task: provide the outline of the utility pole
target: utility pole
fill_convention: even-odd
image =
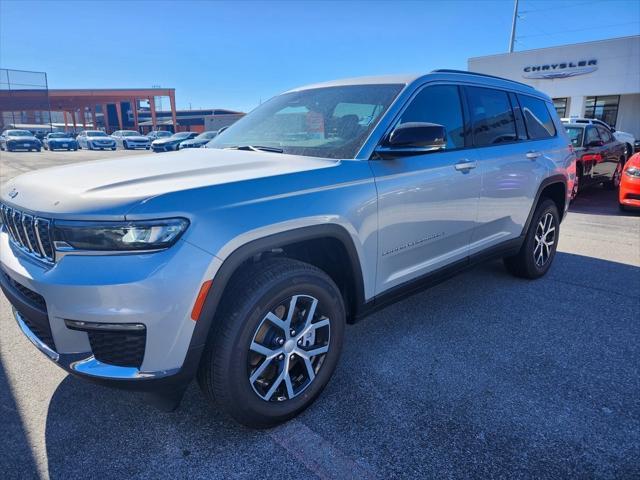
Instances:
[[[514,49],[516,26],[516,25],[518,14],[518,0],[514,0],[514,8],[511,32],[509,46],[509,53],[512,53]]]

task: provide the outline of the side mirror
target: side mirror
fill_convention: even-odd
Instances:
[[[415,155],[439,150],[446,147],[446,130],[444,126],[432,123],[418,122],[409,122],[397,126],[383,143],[376,150],[377,153],[384,155]]]

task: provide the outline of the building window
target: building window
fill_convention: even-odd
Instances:
[[[586,98],[585,113],[585,117],[588,118],[598,119],[603,121],[609,125],[615,127],[617,116],[620,96],[615,95],[610,96],[595,96]]]
[[[554,98],[553,100],[553,104],[559,117],[562,118],[566,117],[568,99],[569,98],[566,97],[562,98]]]

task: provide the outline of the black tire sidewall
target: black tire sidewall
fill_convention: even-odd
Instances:
[[[535,278],[543,276],[549,269],[554,260],[559,239],[560,230],[560,226],[558,210],[554,202],[550,200],[545,200],[537,208],[532,220],[525,242],[525,257],[526,267],[531,277]],[[548,213],[552,213],[555,227],[555,240],[548,259],[546,263],[541,268],[536,265],[533,253],[535,246],[535,234],[539,221]]]
[[[261,292],[257,292],[242,310],[233,315],[237,327],[228,345],[218,345],[215,350],[214,363],[214,376],[222,381],[223,388],[227,389],[226,394],[216,396],[228,399],[234,403],[226,409],[241,422],[267,426],[285,421],[303,411],[322,391],[331,377],[339,360],[344,333],[345,318],[344,307],[340,293],[333,283],[320,276],[306,272],[302,272],[274,282]],[[320,370],[311,385],[291,400],[280,402],[268,402],[259,397],[251,387],[248,377],[247,365],[249,352],[248,348],[256,329],[268,311],[292,295],[311,295],[319,300],[319,308],[330,320],[330,333],[329,351]]]

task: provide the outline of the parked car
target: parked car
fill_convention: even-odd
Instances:
[[[545,275],[553,263],[562,221],[569,203],[575,156],[549,97],[527,85],[480,74],[444,70],[421,76],[385,76],[329,82],[291,90],[264,103],[213,140],[215,148],[183,150],[150,166],[147,157],[132,156],[40,170],[8,180],[0,190],[4,226],[0,235],[0,285],[14,308],[17,324],[39,350],[68,372],[104,384],[154,392],[167,408],[175,408],[191,379],[196,376],[205,395],[243,424],[264,427],[288,420],[309,406],[326,386],[338,362],[346,325],[421,286],[429,285],[482,260],[502,257],[509,273],[532,280]],[[34,245],[28,241],[35,234],[41,240]]]
[[[625,155],[629,158],[634,153],[636,140],[634,136],[630,133],[619,131],[609,125],[605,122],[599,119],[577,118],[562,118],[561,121],[566,124],[570,123],[575,124],[589,124],[601,126],[613,134],[614,138],[625,145],[626,150]]]
[[[150,145],[151,143],[148,137],[143,135],[136,131],[130,130],[119,130],[112,133],[111,137],[116,141],[116,145],[121,147],[124,149],[150,149]]]
[[[636,140],[634,146],[634,152],[638,153],[639,151],[640,153],[640,140]]]
[[[621,179],[619,191],[619,205],[622,210],[636,210],[640,209],[640,153],[636,153],[626,162]]]
[[[85,130],[80,132],[76,138],[78,145],[80,149],[85,148],[92,150],[98,149],[103,150],[107,149],[116,150],[116,142],[113,138],[102,131],[96,130]]]
[[[582,123],[564,124],[577,156],[576,173],[572,195],[573,199],[584,187],[599,183],[604,184],[606,188],[614,189],[619,186],[625,159],[626,148],[624,143],[617,141],[608,129],[600,125]]]
[[[183,141],[179,146],[179,149],[190,148],[202,148],[211,140],[217,135],[217,131],[208,131],[202,133],[191,139]]]
[[[15,151],[13,150],[41,151],[41,143],[31,132],[27,130],[10,129],[2,132],[0,136],[0,150]]]
[[[169,131],[160,130],[158,131],[152,131],[147,134],[147,137],[151,142],[157,139],[169,137],[173,135],[173,133]]]
[[[157,153],[161,152],[174,151],[179,149],[181,143],[187,140],[194,138],[198,135],[197,132],[179,132],[167,138],[161,138],[153,141],[151,144],[153,151]]]
[[[44,138],[43,143],[44,148],[53,151],[57,149],[74,150],[78,150],[78,144],[74,137],[71,134],[63,132],[54,132],[50,133]]]

